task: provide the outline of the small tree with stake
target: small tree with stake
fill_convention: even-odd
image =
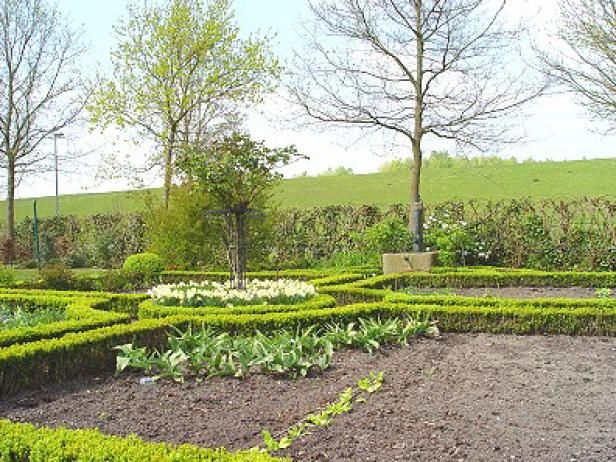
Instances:
[[[245,288],[245,276],[247,260],[247,223],[249,215],[255,212],[254,206],[265,202],[270,196],[272,189],[282,176],[276,169],[287,165],[293,161],[305,157],[298,154],[294,146],[273,149],[266,147],[264,143],[251,140],[248,135],[237,133],[214,142],[205,148],[197,148],[183,159],[180,166],[188,177],[209,194],[219,209],[214,212],[224,216],[227,226],[227,231],[224,241],[228,252],[232,286],[241,289]]]

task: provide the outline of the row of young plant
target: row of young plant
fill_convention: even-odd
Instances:
[[[266,333],[259,332],[249,335],[233,335],[204,326],[196,330],[177,331],[168,337],[169,348],[162,352],[128,344],[115,347],[118,351],[116,372],[121,372],[128,368],[139,370],[155,379],[166,378],[181,382],[188,376],[201,380],[212,376],[232,376],[243,379],[251,372],[286,375],[292,377],[305,376],[312,371],[323,371],[329,368],[334,351],[343,348],[359,348],[370,353],[387,343],[408,344],[409,339],[422,335],[438,336],[438,329],[428,321],[419,321],[405,317],[385,319],[360,317],[357,321],[345,324],[328,323],[321,327],[316,326],[297,331],[283,330]]]
[[[273,452],[286,449],[291,446],[294,441],[308,434],[312,433],[313,430],[330,425],[334,418],[338,416],[352,411],[354,404],[363,404],[367,403],[370,396],[381,389],[384,379],[384,374],[382,371],[377,373],[372,372],[367,376],[357,381],[357,387],[359,391],[359,396],[355,396],[353,387],[348,387],[342,392],[338,396],[337,400],[329,404],[321,411],[309,414],[301,421],[295,424],[285,431],[279,439],[274,437],[271,432],[264,430],[261,434],[264,442],[265,448],[268,452]]]
[[[616,270],[616,241],[614,235],[615,210],[613,200],[602,198],[585,198],[565,201],[559,200],[534,201],[523,199],[485,203],[467,202],[448,202],[430,206],[426,213],[425,241],[428,247],[439,250],[444,264],[488,264],[498,266],[547,269]],[[207,267],[211,269],[226,269],[226,252],[212,223],[204,218],[200,211],[208,204],[196,204],[193,195],[178,192],[174,197],[177,202],[166,213],[174,216],[159,216],[153,213],[100,215],[85,218],[65,217],[41,220],[42,255],[44,263],[63,263],[69,266],[119,267],[129,255],[149,249],[163,256],[167,264],[182,268]],[[408,250],[410,237],[405,225],[408,218],[408,206],[400,204],[384,209],[374,206],[332,206],[307,210],[268,211],[269,222],[257,224],[251,237],[250,262],[254,269],[378,264],[378,254],[385,251]],[[26,220],[17,228],[18,263],[34,266],[32,220]],[[4,252],[6,243],[0,246],[0,258]]]

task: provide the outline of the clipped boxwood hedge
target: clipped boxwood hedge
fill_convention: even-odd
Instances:
[[[342,274],[327,276],[310,280],[310,283],[318,287],[330,286],[344,284],[361,280],[365,279],[367,277],[365,275],[356,273],[344,273]]]
[[[517,308],[552,309],[558,309],[565,308],[572,309],[585,308],[608,309],[616,309],[616,299],[600,299],[596,298],[580,299],[554,298],[541,298],[519,299],[488,297],[469,297],[450,295],[414,295],[402,293],[390,292],[386,292],[384,299],[387,302],[409,304],[431,304],[445,306],[471,306]]]
[[[121,324],[80,332],[70,333],[58,338],[46,339],[23,344],[16,344],[0,349],[0,395],[12,394],[19,391],[86,375],[112,371],[115,365],[115,355],[114,347],[121,344],[133,342],[155,348],[165,347],[167,340],[167,332],[173,326],[180,328],[187,327],[191,320],[177,317],[152,320],[144,320],[129,324]]]
[[[248,451],[238,452],[231,452],[224,449],[207,449],[185,444],[178,446],[165,443],[147,443],[135,436],[125,437],[107,436],[96,430],[77,430],[42,428],[37,428],[31,424],[13,423],[7,420],[0,420],[0,460],[15,462],[41,462],[45,461],[62,462],[109,462],[113,461],[124,462],[190,462],[194,461],[213,462],[260,462],[291,461],[275,457],[268,454]]]
[[[336,306],[336,299],[329,295],[318,295],[302,303],[287,305],[251,305],[231,307],[221,307],[217,306],[205,307],[194,307],[164,306],[157,304],[151,300],[143,301],[140,305],[138,315],[139,319],[158,318],[172,316],[234,315],[245,314],[258,314],[295,311],[308,310],[313,310],[323,308],[330,308]]]
[[[25,343],[47,338],[59,337],[70,332],[78,332],[116,324],[128,322],[131,318],[128,314],[105,311],[98,309],[108,303],[108,299],[86,298],[69,298],[54,296],[31,296],[19,294],[15,295],[0,294],[0,304],[15,306],[19,306],[31,311],[41,308],[63,308],[65,313],[65,320],[32,326],[4,330],[0,330],[0,347],[9,346],[16,343]]]
[[[421,272],[403,273],[378,276],[352,284],[357,287],[379,289],[386,288],[396,290],[407,287],[430,288],[443,288],[450,287],[454,288],[477,287],[509,287],[513,286],[568,287],[574,286],[589,287],[616,287],[616,272],[547,272],[532,270],[510,270],[491,268],[483,268],[429,273]]]
[[[389,294],[395,293],[388,289],[373,289],[361,287],[351,284],[345,284],[347,285],[326,286],[319,289],[321,293],[328,294],[334,297],[339,305],[343,305],[357,303],[382,301]]]
[[[96,308],[98,309],[130,314],[134,319],[137,315],[138,307],[142,301],[151,298],[146,294],[118,294],[106,292],[92,291],[68,291],[37,289],[0,289],[0,296],[5,295],[9,295],[14,296],[18,295],[27,296],[54,296],[64,298],[82,298],[80,299],[95,298],[101,300]]]
[[[546,273],[537,271],[480,269],[443,272],[430,274],[417,273],[353,280],[357,275],[337,274],[336,281],[349,281],[342,285],[330,285],[331,279],[319,288],[321,295],[310,303],[286,306],[256,306],[229,308],[203,308],[163,307],[152,304],[146,295],[134,295],[70,292],[59,292],[73,297],[70,303],[94,310],[107,311],[107,315],[122,313],[134,316],[138,313],[141,320],[125,325],[126,317],[117,319],[120,323],[83,332],[71,332],[61,337],[33,341],[0,348],[0,394],[10,394],[19,390],[89,374],[114,370],[115,358],[113,347],[127,342],[154,348],[165,348],[168,332],[172,327],[185,328],[189,325],[206,325],[230,332],[250,332],[336,322],[354,322],[358,317],[407,315],[417,318],[431,317],[443,332],[476,332],[526,334],[616,335],[616,301],[595,299],[583,300],[549,299],[520,300],[443,296],[420,296],[395,293],[389,289],[397,278],[411,285],[419,281],[435,288],[439,284],[450,285],[454,283],[475,285],[493,283],[496,279],[501,283],[543,285],[579,285],[610,286],[615,273]],[[55,292],[27,291],[0,291],[6,297],[33,299],[33,292],[60,299]],[[339,304],[353,303],[335,307],[334,300]]]
[[[60,338],[39,341],[0,349],[0,394],[9,394],[21,389],[34,387],[50,382],[56,382],[86,374],[113,370],[116,358],[112,347],[125,343],[132,343],[153,348],[165,348],[167,339],[167,333],[172,326],[182,329],[190,325],[205,325],[229,332],[252,332],[256,329],[263,331],[284,328],[318,325],[333,322],[348,323],[367,316],[394,316],[407,315],[420,319],[429,318],[437,322],[440,329],[445,332],[473,332],[525,334],[616,335],[616,310],[601,307],[559,308],[544,308],[516,306],[442,305],[426,303],[421,304],[389,303],[382,302],[358,304],[329,308],[257,314],[210,314],[202,316],[179,316],[156,319],[146,319],[125,325],[120,324],[84,332],[68,334]]]

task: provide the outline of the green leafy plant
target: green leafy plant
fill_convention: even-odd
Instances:
[[[48,308],[38,309],[34,311],[27,311],[20,308],[14,308],[6,306],[0,306],[0,331],[24,327],[30,327],[60,321],[65,319],[65,313],[63,309],[53,308]]]
[[[377,318],[360,318],[358,324],[350,323],[343,327],[336,324],[328,324],[323,328],[313,327],[294,332],[281,330],[266,334],[259,331],[252,335],[233,335],[218,332],[206,326],[197,331],[190,328],[184,331],[175,330],[168,338],[169,350],[162,353],[156,351],[149,355],[143,348],[136,349],[129,345],[118,346],[117,371],[121,372],[128,367],[156,374],[156,378],[169,378],[181,382],[187,372],[197,377],[230,376],[245,378],[252,370],[258,370],[262,373],[286,375],[292,378],[303,377],[312,371],[323,371],[329,368],[334,350],[342,347],[357,346],[371,353],[383,344],[393,342],[405,344],[409,337],[434,332],[431,322],[419,322],[402,318],[381,319]]]
[[[17,281],[16,271],[12,268],[0,265],[0,287],[11,287],[15,285]]]
[[[595,297],[599,298],[600,299],[609,299],[611,298],[613,294],[613,290],[610,288],[599,288],[595,289]]]
[[[357,383],[358,388],[366,393],[371,394],[379,390],[382,386],[384,378],[384,372],[381,371],[377,373],[371,372],[370,375],[364,378],[360,379]]]
[[[136,348],[131,344],[125,344],[114,347],[113,349],[119,351],[119,353],[116,358],[116,375],[129,367],[136,369],[143,369],[146,373],[150,373],[154,364],[147,352],[145,347]]]
[[[337,401],[331,403],[318,413],[310,414],[302,421],[290,427],[279,441],[268,431],[264,430],[261,434],[267,451],[272,452],[288,448],[297,439],[309,433],[311,428],[316,427],[323,427],[329,425],[335,416],[350,412],[352,408],[353,389],[349,387],[339,394]]]

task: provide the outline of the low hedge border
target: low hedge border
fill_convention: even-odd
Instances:
[[[337,275],[323,277],[310,280],[310,283],[317,287],[323,287],[344,284],[361,280],[365,279],[367,275],[355,273],[346,273]]]
[[[423,272],[403,273],[378,276],[351,284],[356,287],[383,289],[384,288],[396,290],[407,287],[433,288],[502,287],[518,286],[563,287],[577,286],[584,287],[616,287],[616,272],[546,272],[531,270],[518,270],[506,271],[502,269],[472,269],[474,270],[427,273]]]
[[[24,307],[29,310],[47,307],[64,308],[66,320],[28,327],[22,327],[0,331],[0,348],[18,343],[24,343],[61,336],[70,332],[79,332],[130,321],[130,314],[111,312],[99,309],[109,301],[105,299],[89,298],[78,299],[53,296],[41,296],[11,295],[1,294],[0,299],[0,304],[7,304]]]
[[[305,302],[289,305],[251,305],[231,307],[221,307],[217,306],[205,307],[191,307],[165,306],[159,305],[151,300],[143,301],[140,305],[138,315],[139,319],[144,319],[159,318],[173,316],[195,316],[218,315],[262,314],[271,313],[321,309],[322,308],[331,308],[336,306],[336,299],[329,295],[321,294]]]
[[[358,303],[383,301],[386,296],[395,293],[388,289],[374,289],[359,287],[351,283],[352,284],[348,284],[331,286],[327,286],[319,288],[319,292],[333,296],[336,300],[338,305],[344,305]]]
[[[116,355],[113,347],[121,344],[134,342],[154,348],[160,348],[166,345],[167,331],[173,326],[180,328],[186,328],[192,319],[174,317],[139,321],[129,324],[118,324],[82,332],[69,333],[61,337],[41,340],[23,344],[16,344],[0,349],[0,395],[12,394],[19,391],[86,375],[109,371],[113,370]]]
[[[15,296],[21,295],[24,296],[53,296],[65,298],[78,298],[83,299],[94,298],[106,301],[98,305],[97,309],[112,311],[129,314],[136,319],[139,305],[143,301],[150,298],[148,294],[118,294],[105,292],[91,291],[68,291],[35,289],[0,289],[0,296],[4,295]]]
[[[469,297],[445,295],[414,295],[401,293],[389,292],[384,297],[385,302],[409,304],[430,304],[444,306],[474,306],[487,307],[551,309],[574,309],[585,308],[608,309],[616,309],[616,299],[577,299],[555,298],[513,299],[489,297]]]
[[[330,308],[259,314],[210,314],[202,316],[178,316],[156,319],[146,319],[129,324],[120,324],[78,333],[70,333],[60,338],[51,339],[16,345],[0,349],[0,394],[10,394],[19,390],[89,374],[113,370],[115,359],[113,347],[125,343],[131,343],[152,348],[165,348],[167,340],[167,332],[173,327],[183,329],[190,325],[205,325],[232,333],[262,331],[284,328],[304,327],[332,322],[353,322],[363,316],[391,316],[408,315],[418,319],[429,318],[437,322],[440,329],[445,332],[478,332],[512,334],[554,334],[616,336],[616,310],[590,307],[578,308],[545,308],[510,306],[459,306],[431,304],[427,300],[424,304],[387,303],[383,302],[358,304]]]
[[[291,461],[254,451],[231,452],[224,449],[209,449],[188,445],[174,445],[163,443],[148,443],[135,436],[124,437],[108,436],[97,430],[77,430],[42,428],[38,428],[30,424],[14,423],[7,420],[0,420],[0,460],[16,462],[52,461],[59,462],[96,462],[111,461],[134,462],[152,461],[161,462],[187,462],[191,461],[216,462],[258,462]]]

